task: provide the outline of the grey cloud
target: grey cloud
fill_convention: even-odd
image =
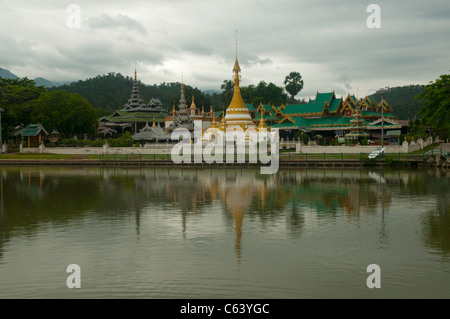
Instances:
[[[450,25],[448,0],[430,0],[426,2],[416,0],[376,1],[381,7],[381,29],[367,29],[366,22],[368,15],[366,8],[370,1],[350,0],[340,2],[333,0],[230,1],[225,2],[197,1],[137,1],[131,6],[118,0],[96,2],[79,0],[83,15],[82,30],[68,30],[65,26],[65,5],[57,5],[48,0],[37,3],[19,0],[0,11],[0,18],[5,27],[0,30],[0,67],[22,66],[36,72],[43,71],[39,75],[50,79],[61,70],[75,79],[85,74],[93,76],[111,71],[125,73],[133,69],[135,60],[144,66],[149,81],[177,81],[181,72],[192,79],[192,86],[219,87],[223,79],[230,78],[235,56],[235,29],[238,29],[238,58],[243,70],[243,80],[252,83],[263,80],[267,82],[279,83],[289,71],[307,72],[304,89],[300,95],[323,90],[354,90],[358,85],[360,94],[371,88],[397,83],[406,85],[427,82],[448,71],[450,63]],[[52,7],[64,13],[61,17],[54,13]]]
[[[87,20],[88,26],[93,29],[113,29],[122,28],[130,30],[134,30],[146,36],[147,32],[142,23],[129,17],[128,15],[119,14],[115,17],[111,17],[110,15],[104,13],[99,17],[92,17]]]

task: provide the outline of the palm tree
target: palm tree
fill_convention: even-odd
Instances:
[[[291,95],[291,102],[294,102],[294,99],[297,94],[303,89],[304,83],[304,82],[300,73],[298,72],[290,72],[290,74],[285,77],[285,81],[284,82],[285,86],[285,90]]]
[[[224,106],[228,106],[231,101],[233,94],[234,90],[234,86],[233,81],[229,80],[224,80],[222,85],[221,86],[222,93],[221,94],[221,99]]]

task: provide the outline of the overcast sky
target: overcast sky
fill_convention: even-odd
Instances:
[[[304,89],[297,97],[314,96],[316,92],[335,91],[338,95],[357,94],[360,98],[382,87],[427,83],[450,71],[450,0],[363,1],[359,0],[234,0],[218,1],[191,0],[103,1],[0,0],[0,66],[21,77],[42,77],[54,81],[73,81],[111,72],[133,76],[136,62],[139,80],[147,84],[158,84],[162,82],[180,82],[182,73],[185,83],[203,90],[219,88],[224,79],[231,79],[236,50],[236,29],[238,41],[238,58],[241,66],[242,85],[257,84],[262,80],[283,86],[284,77],[292,71],[301,72],[305,83]],[[367,27],[367,19],[374,12],[367,12],[367,6],[373,3],[379,5],[381,28]],[[74,28],[74,11],[68,12],[69,4],[76,4],[80,9],[80,28]]]

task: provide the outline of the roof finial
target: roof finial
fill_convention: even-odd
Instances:
[[[237,32],[237,28],[236,30],[236,60],[237,58],[238,47]]]
[[[137,81],[137,62],[135,62],[135,81]]]
[[[184,86],[183,73],[181,73],[182,78],[181,85],[181,95],[184,95]]]

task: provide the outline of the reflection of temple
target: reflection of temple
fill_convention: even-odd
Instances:
[[[203,231],[214,231],[216,221],[214,213],[225,217],[225,227],[233,232],[235,252],[239,260],[244,256],[245,234],[251,234],[252,230],[245,227],[256,221],[263,224],[267,223],[269,231],[280,232],[284,236],[300,236],[303,229],[315,228],[321,219],[333,220],[342,215],[349,221],[358,221],[365,215],[380,216],[379,236],[380,244],[385,245],[389,239],[384,217],[390,211],[393,199],[392,189],[401,194],[425,201],[448,187],[448,179],[420,172],[370,172],[363,170],[281,170],[275,175],[261,176],[257,170],[243,169],[188,170],[172,169],[55,169],[43,167],[22,168],[2,168],[0,176],[0,258],[3,245],[13,236],[34,234],[41,225],[49,222],[64,225],[85,218],[88,211],[95,218],[112,218],[122,220],[134,219],[137,236],[142,236],[142,227],[148,223],[155,208],[161,208],[177,217],[171,224],[178,230],[176,234],[188,238],[193,229],[188,226],[200,222]],[[449,207],[447,198],[442,197],[437,200],[437,204],[424,213],[422,226],[423,240],[426,245],[443,253],[450,253],[448,242]]]

